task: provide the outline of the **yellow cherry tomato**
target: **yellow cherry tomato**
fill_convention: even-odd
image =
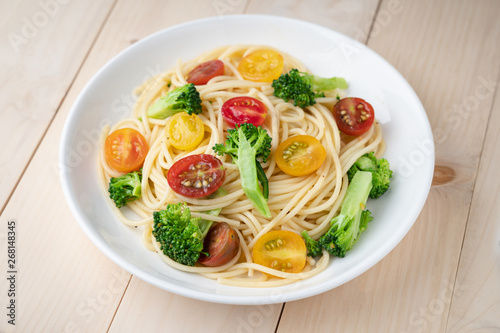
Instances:
[[[253,261],[258,264],[287,273],[298,273],[302,271],[306,263],[306,246],[301,236],[291,231],[281,230],[268,232],[258,239],[253,249]]]
[[[307,135],[297,135],[299,136],[290,137],[279,145],[275,153],[277,166],[288,175],[297,176],[303,176],[311,174],[321,166],[326,157],[326,151],[322,144],[314,137]]]
[[[245,79],[248,80],[258,82],[271,82],[282,74],[284,64],[283,57],[278,52],[267,49],[258,50],[249,54],[242,59],[238,67],[238,70]]]
[[[167,132],[167,137],[172,146],[178,149],[185,150],[193,150],[200,144],[203,139],[205,130],[204,129],[204,125],[201,119],[195,114],[190,115],[185,112],[174,114],[171,119],[166,128]]]

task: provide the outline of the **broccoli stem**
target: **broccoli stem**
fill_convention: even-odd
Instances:
[[[367,200],[372,187],[372,176],[371,172],[358,171],[349,185],[345,196],[343,201],[341,210],[340,215],[345,215],[349,216],[354,217],[359,220],[359,218],[363,210]]]
[[[201,238],[204,239],[212,225],[213,225],[214,221],[210,220],[201,219],[198,224],[201,234]],[[225,190],[219,187],[219,189],[207,198],[212,199],[224,196],[228,194],[229,193]],[[217,216],[219,215],[222,208],[216,208],[218,209],[214,209],[203,212],[204,213],[208,215]]]
[[[361,156],[355,163],[357,164],[357,166],[360,170],[369,171],[376,171],[378,170],[378,166],[369,158],[365,156]]]
[[[249,198],[253,205],[264,217],[269,218],[272,216],[270,212],[265,198],[259,186],[258,176],[256,162],[256,150],[252,147],[242,131],[239,131],[239,136],[238,159],[234,161],[237,165],[240,171],[241,185],[245,195]]]
[[[265,199],[267,200],[269,195],[269,189],[268,180],[266,175],[260,163],[256,160],[255,162],[257,170],[258,179],[262,187],[262,192]]]
[[[310,74],[306,74],[307,78],[312,87],[313,91],[317,92],[324,91],[329,91],[335,89],[347,89],[348,85],[345,79],[340,77],[325,78],[317,76]]]

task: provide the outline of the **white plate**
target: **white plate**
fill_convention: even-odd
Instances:
[[[133,45],[114,58],[99,71],[80,94],[69,114],[63,131],[60,148],[60,167],[62,185],[71,210],[83,230],[99,249],[116,263],[139,278],[167,291],[205,301],[234,304],[263,304],[296,300],[324,292],[347,282],[361,274],[379,261],[395,247],[412,226],[423,206],[430,188],[434,164],[434,148],[430,125],[419,99],[404,78],[387,62],[365,46],[335,31],[303,21],[271,16],[240,15],[211,18],[182,24],[159,32]],[[189,59],[218,46],[241,43],[271,45],[301,60],[313,73],[324,76],[344,76],[350,85],[347,95],[361,97],[371,102],[383,127],[387,148],[385,156],[390,162],[395,174],[389,191],[378,200],[370,200],[368,206],[375,217],[356,245],[343,259],[333,258],[327,270],[310,279],[284,287],[256,289],[222,286],[213,281],[194,274],[177,271],[161,261],[159,257],[143,247],[138,230],[124,226],[113,213],[99,185],[96,167],[100,131],[104,124],[112,124],[130,115],[132,103],[132,90],[146,78],[172,67],[178,58]]]

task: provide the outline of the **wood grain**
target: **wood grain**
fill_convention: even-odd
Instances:
[[[75,1],[49,0],[43,1],[28,0],[24,1],[2,1],[0,5],[2,20],[0,46],[0,82],[2,82],[2,94],[0,98],[0,140],[3,144],[0,153],[0,183],[2,188],[0,192],[0,212],[4,209],[5,204],[37,147],[86,56],[112,5],[115,0],[95,1]]]
[[[310,1],[298,0],[278,1],[256,0],[251,0],[245,13],[250,14],[263,14],[289,17],[311,22],[320,25],[330,28],[354,38],[361,43],[365,43],[372,23],[379,0],[362,0],[340,1],[308,0]]]
[[[391,15],[390,11],[391,1],[383,1],[375,21],[368,45],[389,61],[407,78],[421,98],[434,130],[436,149],[436,162],[440,172],[423,211],[410,232],[391,254],[366,273],[346,285],[314,298],[287,304],[284,309],[278,332],[296,332],[310,330],[325,332],[335,331],[360,332],[444,332],[453,292],[456,272],[486,125],[491,109],[493,94],[482,88],[483,98],[475,102],[473,112],[467,113],[458,108],[468,106],[470,97],[483,80],[495,80],[499,65],[498,48],[498,2],[434,1],[401,1],[402,10]]]
[[[135,331],[294,332],[487,332],[500,330],[500,267],[500,235],[497,203],[499,183],[495,173],[499,155],[500,89],[498,84],[500,67],[500,2],[492,0],[470,1],[410,1],[384,0],[378,9],[378,0],[332,1],[279,0],[275,1],[254,0],[170,1],[151,0],[139,2],[130,0],[102,1],[24,0],[0,3],[1,26],[0,57],[2,88],[0,100],[0,140],[6,143],[0,153],[0,223],[16,220],[18,235],[17,323],[15,327],[9,324],[3,311],[0,317],[0,332],[126,332]],[[397,68],[408,80],[422,100],[433,128],[436,147],[436,172],[430,196],[414,227],[393,252],[365,274],[342,286],[319,296],[286,304],[280,317],[282,305],[262,306],[230,306],[200,302],[166,292],[141,281],[114,264],[88,240],[69,211],[58,183],[57,163],[60,135],[68,111],[83,87],[107,61],[131,44],[155,31],[183,22],[209,16],[236,14],[245,12],[293,17],[327,26],[368,44]],[[39,20],[40,26],[16,53],[9,39],[9,31],[23,35],[24,18],[29,21]],[[0,248],[7,249],[5,229],[0,230]],[[60,3],[57,13],[51,16],[47,3]],[[8,281],[0,278],[0,290],[7,291]],[[0,254],[5,272],[5,254]],[[44,23],[43,12],[49,19]]]
[[[263,332],[273,332],[277,324],[281,310],[281,305],[238,306],[208,303],[187,298],[164,291],[150,285],[138,279],[134,278],[126,292],[123,300],[110,328],[109,332],[140,332],[144,331],[161,332],[250,332],[254,331]],[[140,313],[140,321],[136,315]]]
[[[452,297],[451,308],[446,332],[460,333],[465,332],[500,332],[500,227],[500,208],[497,201],[500,196],[500,179],[498,175],[498,164],[500,160],[500,133],[498,129],[500,125],[500,89],[497,84],[494,106],[489,121],[476,184],[462,249],[459,267]]]

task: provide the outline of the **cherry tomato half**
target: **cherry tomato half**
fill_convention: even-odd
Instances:
[[[360,98],[347,97],[342,99],[335,104],[333,111],[334,116],[340,131],[346,134],[356,136],[363,134],[370,129],[374,121],[374,108],[367,102]]]
[[[243,77],[247,80],[258,82],[271,82],[275,79],[279,78],[283,71],[284,63],[283,57],[277,51],[266,49],[258,50],[247,55],[248,56],[243,57],[238,67],[238,70]]]
[[[324,161],[326,157],[326,151],[322,144],[314,137],[307,135],[297,135],[299,136],[290,137],[279,145],[275,153],[277,166],[288,175],[297,176],[304,176],[310,174],[318,169]]]
[[[297,234],[291,231],[280,230],[268,232],[258,239],[253,249],[253,261],[258,264],[274,269],[290,273],[298,273],[302,271],[305,266],[306,260],[306,247],[302,238]]]
[[[205,154],[198,154],[185,157],[174,163],[167,173],[167,182],[174,192],[187,197],[201,197],[209,195],[216,191],[222,184],[225,178],[225,170],[221,161],[217,158],[211,155]]]
[[[205,130],[204,129],[204,125],[201,119],[195,114],[190,115],[185,112],[181,112],[173,115],[166,128],[167,133],[167,137],[172,146],[178,149],[185,150],[192,150],[198,146],[203,139]]]
[[[227,223],[223,222],[222,223],[218,223],[211,227],[205,238],[203,251],[198,261],[205,266],[214,267],[221,266],[227,263],[237,255],[239,248],[240,240],[236,232]],[[208,252],[208,256],[204,254]]]
[[[263,102],[254,98],[246,96],[242,96],[229,99],[222,105],[221,112],[224,119],[228,124],[234,127],[237,124],[250,123],[256,126],[260,126],[264,123],[267,113],[267,108]]]
[[[188,75],[187,82],[192,83],[196,85],[203,85],[207,83],[207,82],[214,77],[219,76],[224,74],[224,63],[220,60],[213,60],[202,63],[193,69]]]
[[[147,141],[141,133],[134,129],[128,128],[122,128],[111,133],[105,140],[105,159],[108,165],[117,171],[127,173],[140,169],[145,159],[149,149]]]

